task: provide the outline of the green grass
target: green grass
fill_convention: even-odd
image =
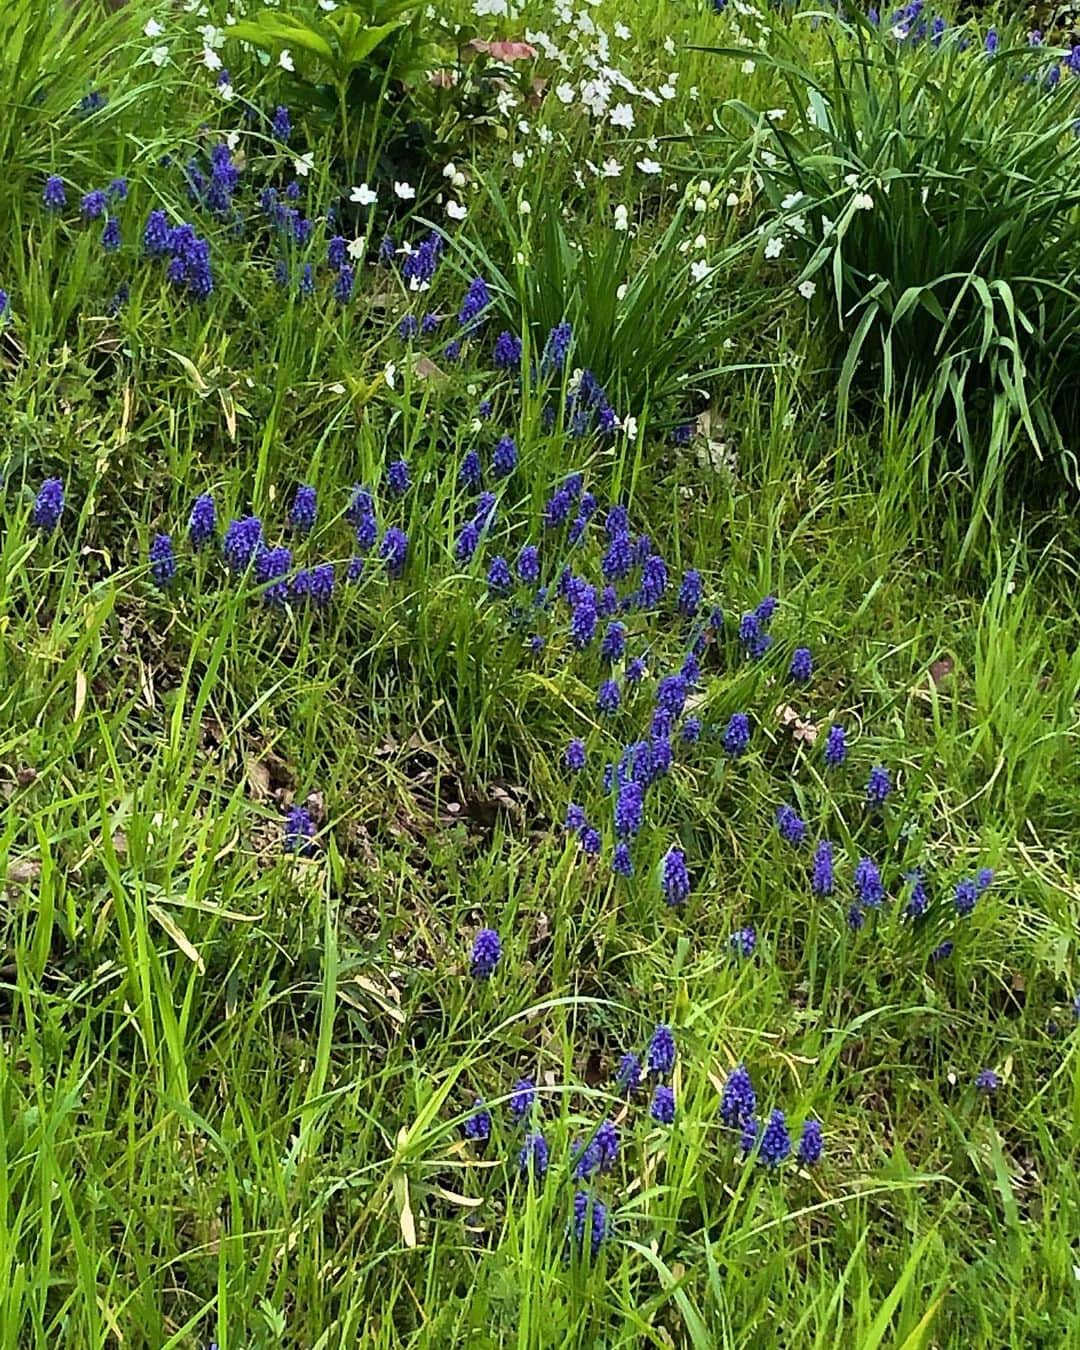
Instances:
[[[0,885],[0,1340],[14,1347],[432,1347],[1060,1347],[1078,1341],[1080,1036],[1077,1025],[1080,631],[1075,505],[973,497],[978,475],[942,468],[940,430],[928,400],[839,424],[821,337],[796,291],[797,263],[748,261],[758,210],[751,183],[707,172],[694,133],[726,99],[779,107],[768,78],[692,48],[769,39],[788,18],[651,5],[629,18],[604,2],[593,19],[634,29],[612,57],[651,89],[677,70],[676,98],[634,104],[640,143],[548,95],[537,108],[463,123],[425,160],[391,120],[359,128],[421,189],[393,226],[399,241],[440,220],[444,154],[476,184],[432,292],[409,293],[390,270],[360,266],[352,306],[337,307],[315,233],[316,297],[303,303],[275,286],[273,241],[194,212],[162,154],[184,158],[243,122],[197,62],[200,19],[137,2],[86,29],[17,0],[0,21],[0,76],[22,123],[4,122],[0,278],[14,319],[0,337]],[[573,553],[540,527],[546,496],[575,469],[603,502],[623,501],[678,575],[696,567],[728,623],[703,656],[702,739],[650,793],[632,881],[613,878],[601,768],[648,725],[650,685],[610,724],[595,713],[600,657],[570,649],[560,608],[539,658],[484,582],[490,556],[540,538],[550,580],[564,560],[595,577],[603,526]],[[524,327],[538,347],[563,297],[637,433],[579,440],[474,349],[456,366],[442,353],[475,258],[497,288],[498,326]],[[223,521],[254,510],[277,543],[296,483],[317,485],[321,517],[297,559],[339,564],[333,607],[268,612],[256,588],[182,542],[192,497],[212,490]],[[726,1073],[744,1060],[763,1107],[823,1121],[827,1149],[820,1167],[745,1165],[717,1110]],[[409,531],[406,575],[388,581],[375,559],[347,586],[349,492],[406,457],[414,485],[400,503],[380,494],[380,521]],[[567,1249],[572,1150],[609,1115],[623,1134],[619,1163],[594,1186],[615,1224],[595,1261]],[[137,246],[146,212],[159,205],[210,238],[217,289],[204,305],[177,298]],[[510,432],[521,454],[488,542],[463,564],[454,541],[475,503],[456,478],[463,454]],[[612,1091],[619,1055],[643,1048],[658,1021],[675,1028],[677,1123],[665,1129]],[[294,152],[316,153],[302,204],[316,218],[344,194],[333,133],[308,140],[300,121],[288,155],[248,132],[248,179],[283,175]],[[507,1098],[521,1075],[536,1078],[552,1167],[542,1188],[524,1184]],[[771,816],[787,800],[837,847],[838,894],[813,898],[807,859],[780,843]],[[77,199],[122,171],[131,179],[119,255],[103,255]],[[654,673],[679,667],[690,636],[668,606],[661,621],[626,620]],[[223,52],[239,96],[269,107],[290,98],[286,75],[232,46]],[[854,861],[876,856],[893,898],[859,932],[846,924]],[[779,596],[774,649],[760,664],[741,659],[736,621],[767,592]],[[576,83],[582,54],[547,7],[533,3],[516,23],[454,15],[488,38],[543,28],[566,49]],[[33,530],[33,494],[54,473],[65,478],[69,506],[54,537]],[[662,904],[657,869],[672,844],[685,849],[693,886],[681,910]],[[587,861],[560,826],[571,798],[605,829],[604,859]],[[285,808],[307,801],[319,824],[311,857],[282,852]],[[181,575],[166,595],[152,585],[146,549],[160,530],[174,534]],[[489,983],[469,977],[470,941],[483,924],[502,934],[504,957]],[[935,904],[920,925],[901,919],[903,872],[925,864]],[[953,918],[952,886],[985,865],[997,878],[967,921]],[[395,333],[402,313],[447,313],[438,342],[409,349]],[[751,752],[730,764],[715,738],[736,709],[753,715]],[[866,818],[862,786],[879,761],[897,782],[881,821]],[[850,728],[850,764],[827,774],[820,743],[833,720]],[[59,220],[39,204],[46,173],[67,178],[69,207]],[[478,1095],[494,1117],[486,1149],[461,1137]],[[812,648],[816,675],[804,691],[785,678],[792,648]],[[708,408],[709,431],[678,450],[669,427]],[[562,757],[570,736],[587,743],[589,769],[571,784]],[[440,94],[419,87],[407,111],[433,128]],[[736,962],[727,937],[755,926],[758,954]],[[615,154],[624,176],[593,179],[583,164]],[[719,270],[699,291],[686,278],[699,253]],[[379,239],[393,192],[383,177],[370,237]],[[88,118],[68,111],[98,86],[110,101]],[[972,1086],[984,1066],[1003,1077],[992,1099]],[[820,733],[816,747],[793,731],[785,707]],[[115,319],[105,306],[123,279],[132,295]],[[827,60],[824,36],[809,29],[807,60]],[[644,154],[664,162],[659,180],[631,167]],[[157,40],[173,52],[160,69],[145,58]],[[619,201],[634,230],[610,234]]]

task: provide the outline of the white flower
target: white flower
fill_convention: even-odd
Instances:
[[[693,240],[693,247],[697,250],[701,250],[707,247],[707,241],[704,234],[700,234]]]
[[[611,111],[609,115],[610,121],[613,126],[630,131],[634,125],[634,116],[632,106],[628,103],[618,103]]]
[[[620,22],[615,22],[613,30],[615,37],[623,41],[629,40],[632,35],[630,29]]]
[[[713,270],[707,262],[703,259],[694,261],[690,267],[690,272],[692,279],[695,283],[699,283],[705,279]]]
[[[227,102],[232,100],[235,96],[235,91],[231,83],[226,83],[218,86],[218,92],[221,98]]]
[[[614,227],[616,231],[627,231],[629,226],[628,215],[628,210],[624,203],[616,204],[614,211]]]
[[[442,171],[442,176],[448,180],[452,180],[457,172],[456,165],[452,162],[448,162]]]
[[[397,197],[402,200],[408,200],[415,199],[416,194],[415,190],[409,183],[402,181],[394,181],[394,192]]]
[[[530,131],[530,124],[525,118],[520,118],[517,124],[517,131],[523,136],[528,136]]]
[[[205,47],[201,57],[202,64],[210,71],[218,71],[222,66],[222,62],[220,56],[211,47]]]
[[[143,29],[144,35],[149,38],[161,36],[164,31],[163,27],[155,18],[149,18]]]
[[[601,167],[600,174],[603,178],[618,178],[622,172],[622,166],[615,158],[607,158]]]
[[[519,101],[509,89],[501,89],[497,95],[496,100],[496,107],[501,116],[508,116],[517,105]]]
[[[617,300],[621,301],[624,299],[628,291],[628,285],[625,283],[621,283],[617,289],[616,294]]]
[[[853,201],[853,205],[854,209],[868,211],[873,209],[874,202],[872,196],[868,193],[862,192],[854,194]]]
[[[778,122],[784,120],[787,114],[786,109],[780,108],[776,108],[767,111],[766,115],[769,120],[773,122]]]
[[[307,177],[314,167],[313,160],[313,153],[309,153],[296,157],[293,162],[294,171],[298,177]]]
[[[523,152],[519,151],[513,151],[511,157],[513,165],[517,170],[521,170],[525,164],[525,156]]]
[[[207,24],[195,30],[203,37],[205,46],[217,49],[224,45],[225,37],[223,30],[217,28],[212,24]]]
[[[766,242],[764,250],[764,256],[768,259],[776,259],[781,255],[783,248],[783,240],[781,236],[774,236]]]
[[[281,51],[278,62],[280,67],[289,72],[294,72],[295,66],[290,50],[286,48]]]
[[[542,145],[547,145],[551,143],[553,139],[553,134],[550,128],[546,125],[542,125],[537,128],[536,136]]]
[[[389,361],[384,370],[384,378],[387,385],[390,389],[394,389],[397,370],[395,363]]]
[[[365,240],[361,237],[357,237],[348,244],[347,251],[350,257],[354,260],[362,259],[365,253]]]
[[[843,181],[845,185],[850,188],[856,187],[859,181],[859,174],[852,172],[845,175]]]
[[[670,55],[674,55],[676,51],[676,47],[673,40],[670,36],[664,39],[663,50]]]
[[[594,117],[600,118],[606,110],[611,93],[611,85],[602,78],[585,82],[581,90],[581,97],[582,101]]]
[[[706,199],[702,197],[697,197],[694,201],[693,208],[696,213],[702,213],[707,210],[708,204]]]
[[[763,149],[761,156],[762,163],[771,168],[775,167],[778,162],[776,155],[769,151]]]
[[[747,59],[742,63],[741,70],[743,74],[753,74],[756,68],[756,62],[752,59]]]
[[[158,67],[163,66],[168,59],[169,55],[169,48],[164,45],[160,45],[151,49],[150,55],[150,59],[153,64]]]
[[[799,294],[808,301],[812,298],[816,291],[816,284],[813,280],[807,279],[800,283],[797,289]]]
[[[370,188],[366,181],[358,186],[354,186],[351,191],[350,198],[351,202],[360,204],[365,207],[373,205],[378,200],[378,193],[374,190]]]
[[[479,17],[489,16],[500,17],[510,17],[510,9],[508,0],[474,0],[473,13]]]
[[[805,235],[806,231],[806,224],[804,216],[800,214],[789,217],[787,223],[788,227],[795,233],[801,235]]]
[[[318,0],[318,4],[319,8],[326,12],[333,12],[337,7],[336,0]]]
[[[740,199],[737,193],[733,191],[729,191],[725,200],[725,204],[730,208],[738,207]]]
[[[670,101],[676,97],[676,89],[670,84],[665,83],[659,87],[658,93],[662,99]]]
[[[574,86],[566,82],[558,84],[555,90],[556,97],[565,105],[573,104],[576,94]]]
[[[235,150],[239,144],[241,136],[240,131],[234,130],[228,133],[226,137],[227,148],[231,151]]]
[[[460,221],[465,219],[467,215],[467,209],[464,205],[450,199],[446,204],[445,210],[448,217],[454,220]]]
[[[622,428],[629,439],[636,439],[638,431],[638,425],[636,417],[632,416],[628,416],[622,422]]]
[[[525,215],[531,214],[531,203],[526,199],[522,199],[518,204],[518,210],[520,214]]]
[[[636,166],[641,173],[651,176],[659,175],[662,171],[661,165],[657,161],[647,158],[637,162]]]
[[[782,209],[786,211],[791,209],[800,203],[804,198],[804,194],[800,191],[786,195],[782,200],[780,204]]]

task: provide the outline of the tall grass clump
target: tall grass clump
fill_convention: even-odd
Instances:
[[[1075,436],[1080,420],[1076,394],[1080,327],[1076,295],[1080,250],[1080,138],[1076,133],[1075,75],[1049,50],[1024,37],[1001,38],[942,27],[921,43],[897,23],[876,25],[857,18],[827,20],[817,62],[807,56],[802,26],[774,33],[770,50],[753,58],[788,88],[796,113],[786,124],[773,122],[738,98],[724,105],[727,133],[740,139],[741,169],[757,177],[773,213],[762,229],[766,258],[781,246],[800,257],[799,284],[835,369],[841,417],[855,404],[897,402],[901,409],[928,395],[940,423],[942,455],[925,465],[926,478],[959,464],[980,501],[1001,494],[1011,471],[1077,482]],[[744,60],[745,49],[723,51]]]

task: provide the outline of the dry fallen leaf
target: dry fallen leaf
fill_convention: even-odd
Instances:
[[[266,761],[250,757],[246,760],[246,769],[248,781],[253,796],[258,800],[265,800],[270,797],[270,771]]]
[[[7,882],[14,884],[25,884],[36,879],[41,875],[42,864],[39,858],[22,858],[10,864],[7,871]]]

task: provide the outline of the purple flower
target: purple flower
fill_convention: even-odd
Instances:
[[[631,878],[634,872],[632,856],[629,844],[621,842],[615,845],[612,855],[611,867],[614,873],[625,878]]]
[[[618,711],[621,700],[620,692],[617,682],[609,679],[601,683],[597,696],[597,709],[601,714],[610,716]]]
[[[399,459],[392,462],[387,468],[387,484],[389,489],[394,495],[401,496],[406,493],[410,485],[410,479],[408,467],[404,460]]]
[[[661,866],[661,886],[665,902],[672,907],[680,906],[690,895],[690,880],[683,850],[672,847],[663,858]]]
[[[627,840],[637,835],[643,824],[644,790],[637,782],[630,780],[621,784],[614,810],[614,824],[616,836],[620,839]]]
[[[580,739],[574,738],[569,743],[565,752],[564,760],[567,768],[574,772],[579,772],[585,767],[586,759],[586,752],[584,744]]]
[[[684,574],[679,591],[678,602],[680,611],[688,617],[693,617],[700,607],[703,589],[700,573],[694,569],[688,569]]]
[[[613,664],[621,659],[625,651],[626,639],[626,626],[620,622],[614,621],[608,625],[601,643],[600,652],[602,658],[606,661]]]
[[[767,1166],[776,1167],[791,1154],[791,1141],[784,1114],[780,1109],[773,1109],[760,1139],[759,1150],[759,1161]]]
[[[60,478],[51,478],[44,481],[37,495],[33,509],[32,518],[35,527],[46,534],[52,533],[57,527],[64,509],[65,501],[64,486]]]
[[[572,834],[578,834],[585,827],[586,819],[584,808],[576,803],[570,803],[567,808],[564,825],[565,829]]]
[[[884,766],[876,765],[871,769],[866,788],[866,802],[868,807],[872,809],[882,806],[891,792],[891,783],[889,775]]]
[[[373,516],[375,511],[373,498],[369,489],[361,485],[355,485],[350,502],[345,512],[345,519],[349,523],[357,526],[364,516]]]
[[[334,290],[336,298],[341,305],[347,304],[351,299],[355,282],[355,271],[349,264],[343,264],[339,268]]]
[[[465,1120],[462,1127],[464,1136],[467,1140],[477,1143],[484,1143],[490,1138],[491,1130],[491,1115],[486,1109],[482,1098],[477,1097],[474,1101],[473,1113]]]
[[[470,283],[463,300],[458,316],[458,322],[463,327],[467,327],[473,323],[491,303],[490,293],[484,280],[480,277],[476,277]]]
[[[646,558],[643,564],[639,600],[642,608],[650,608],[658,604],[666,588],[668,577],[666,565],[660,555],[654,554]]]
[[[624,677],[627,684],[633,685],[641,682],[646,673],[646,666],[645,661],[641,658],[634,658],[627,665],[624,673]]]
[[[563,368],[570,347],[572,336],[572,329],[569,322],[564,321],[555,325],[549,333],[545,346],[542,361],[542,366],[545,371],[554,372],[560,372]]]
[[[46,208],[56,211],[62,210],[66,205],[66,192],[64,183],[62,178],[56,175],[51,175],[46,180],[41,198]]]
[[[676,1044],[671,1028],[665,1024],[658,1024],[654,1030],[647,1051],[647,1065],[650,1072],[659,1076],[664,1076],[671,1073],[676,1059]]]
[[[663,1125],[670,1125],[674,1122],[675,1112],[675,1096],[673,1090],[669,1087],[661,1084],[656,1086],[650,1108],[650,1115],[654,1120]]]
[[[729,947],[737,956],[746,959],[752,956],[756,948],[756,932],[754,928],[749,926],[736,930],[729,938]]]
[[[212,539],[216,526],[216,509],[213,497],[209,494],[202,494],[196,498],[189,516],[188,529],[189,540],[197,551]]]
[[[800,845],[805,841],[807,834],[807,825],[788,804],[777,808],[775,819],[778,830],[782,838],[787,842],[796,846]]]
[[[498,369],[510,369],[520,365],[522,350],[521,340],[508,331],[501,331],[495,341],[493,351],[493,364]]]
[[[583,1190],[575,1192],[573,1207],[573,1234],[574,1244],[579,1252],[584,1252],[586,1232],[589,1231],[589,1249],[593,1258],[598,1254],[608,1233],[608,1218],[606,1206],[596,1197]]]
[[[750,1075],[744,1064],[739,1064],[728,1074],[721,1093],[720,1114],[723,1123],[731,1128],[739,1127],[746,1121],[753,1118],[756,1107],[756,1096]]]
[[[346,262],[348,257],[346,240],[340,235],[335,235],[329,241],[327,247],[327,265],[335,271],[339,270]]]
[[[509,564],[503,556],[497,555],[492,560],[489,566],[487,576],[487,583],[490,595],[494,597],[508,594],[512,588],[513,580]]]
[[[222,547],[227,566],[234,573],[243,573],[263,546],[263,529],[261,520],[254,515],[231,521],[226,531]]]
[[[747,654],[753,659],[759,659],[768,649],[771,644],[772,639],[764,630],[762,620],[757,612],[742,614],[739,625],[739,639]]]
[[[977,882],[970,878],[965,878],[956,884],[954,896],[954,901],[956,912],[960,917],[966,917],[972,913],[980,894]]]
[[[480,456],[476,450],[471,450],[463,457],[458,476],[458,482],[464,488],[471,489],[479,486],[482,480],[482,466]]]
[[[976,1089],[987,1095],[994,1093],[1000,1088],[1001,1080],[998,1074],[990,1068],[984,1068],[976,1075],[974,1082]]]
[[[176,577],[177,565],[171,538],[168,534],[160,533],[154,536],[149,549],[149,556],[151,575],[159,589],[166,590]]]
[[[271,122],[271,130],[274,138],[283,143],[288,143],[292,133],[292,127],[288,109],[284,106],[278,105],[275,109]]]
[[[598,856],[602,848],[602,840],[599,830],[587,824],[582,830],[579,837],[582,851],[589,856]]]
[[[610,581],[621,580],[629,574],[634,565],[633,547],[629,538],[623,534],[612,539],[601,561],[601,568],[604,578]]]
[[[487,979],[492,975],[501,957],[502,951],[499,935],[491,928],[482,928],[477,933],[473,944],[471,958],[471,974],[478,979]]]
[[[952,940],[946,940],[933,950],[931,954],[931,960],[936,962],[947,958],[952,954],[954,947]]]
[[[492,461],[492,470],[496,478],[504,478],[512,474],[517,465],[518,459],[518,451],[514,440],[511,436],[507,435],[500,438],[494,449]]]
[[[819,897],[831,896],[835,888],[835,882],[832,845],[827,839],[822,839],[817,845],[813,856],[812,879],[811,883],[814,894]]]
[[[876,864],[869,857],[861,857],[856,865],[854,873],[854,883],[860,904],[868,908],[875,909],[880,908],[885,898],[885,890]]]
[[[315,825],[307,808],[303,806],[293,806],[286,814],[284,830],[284,846],[286,851],[306,855],[313,851],[312,840],[315,833]]]
[[[805,683],[809,681],[812,675],[813,667],[812,655],[809,649],[805,647],[798,647],[793,653],[789,669],[790,678],[797,683]]]
[[[813,1118],[808,1118],[803,1124],[797,1154],[798,1160],[805,1165],[810,1166],[816,1165],[820,1161],[823,1154],[823,1136],[822,1127],[819,1121]]]
[[[843,764],[847,756],[846,733],[844,727],[839,724],[832,724],[827,733],[824,751],[824,760],[827,767],[834,768]]]
[[[627,1052],[621,1056],[615,1079],[615,1086],[618,1091],[628,1096],[632,1096],[639,1086],[641,1081],[642,1072],[640,1060],[634,1052]]]
[[[95,189],[83,196],[81,203],[81,210],[85,220],[94,220],[99,218],[104,214],[107,203],[107,196],[103,190]]]
[[[522,1078],[516,1082],[509,1101],[509,1108],[512,1119],[519,1124],[530,1115],[536,1100],[536,1086],[534,1080],[527,1078]]]
[[[743,755],[749,746],[750,740],[750,726],[748,714],[737,712],[732,715],[723,734],[723,745],[726,752],[731,758],[737,758]]]
[[[516,563],[517,573],[520,579],[527,584],[535,583],[539,579],[540,571],[539,551],[534,545],[524,545],[521,550]]]
[[[549,1150],[543,1135],[539,1133],[531,1133],[526,1135],[518,1157],[518,1166],[521,1173],[536,1183],[541,1183],[549,1167]]]
[[[365,556],[374,547],[378,536],[378,526],[374,514],[365,514],[360,517],[356,524],[355,537],[358,551]]]
[[[402,576],[407,559],[408,545],[407,535],[397,527],[388,527],[384,534],[379,550],[380,557],[384,559],[388,576],[395,578]]]
[[[261,584],[267,583],[261,595],[264,605],[280,608],[287,603],[289,589],[286,577],[292,565],[292,553],[286,546],[262,550],[256,558],[255,569],[255,580]]]
[[[686,744],[695,744],[699,739],[701,734],[702,726],[700,719],[696,717],[688,717],[683,724],[681,731],[681,739]]]
[[[317,512],[317,498],[316,489],[309,485],[300,485],[296,490],[289,513],[289,523],[293,530],[302,535],[308,534],[314,526]]]
[[[315,566],[311,571],[308,593],[311,603],[317,607],[322,608],[328,605],[332,598],[335,581],[335,571],[334,564],[329,562]]]

